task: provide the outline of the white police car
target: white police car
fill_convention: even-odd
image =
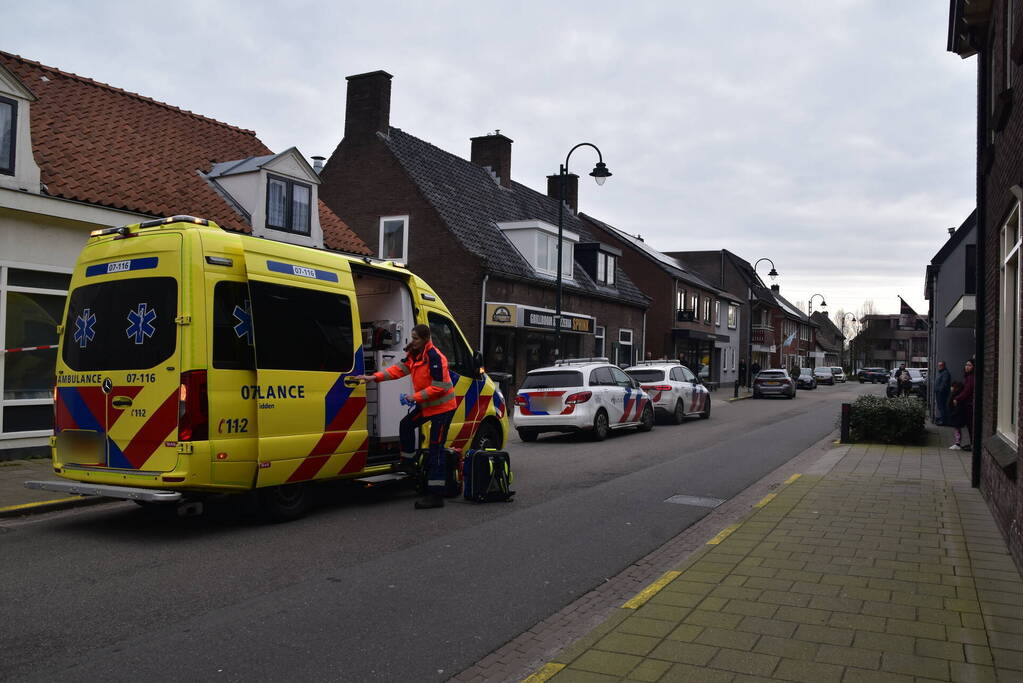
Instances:
[[[642,361],[637,365],[625,369],[626,373],[639,382],[646,393],[650,396],[657,415],[667,417],[675,424],[680,424],[686,417],[695,416],[706,419],[710,417],[711,407],[710,393],[695,374],[677,361],[665,360]]]
[[[649,431],[654,426],[654,410],[648,395],[635,380],[604,358],[585,358],[560,361],[554,366],[532,370],[526,376],[515,397],[514,424],[522,441],[534,441],[541,432],[567,432],[588,431],[594,440],[603,440],[612,429],[636,427],[641,431]]]

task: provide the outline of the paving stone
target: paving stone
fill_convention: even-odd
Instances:
[[[975,645],[987,645],[988,641],[985,629],[978,629],[947,627],[947,637],[949,641]]]
[[[685,581],[690,582],[708,583],[717,585],[727,576],[727,572],[711,572],[697,571],[689,569],[684,572]]]
[[[991,650],[995,665],[1001,669],[1009,669],[1019,671],[1023,671],[1023,652],[1015,650],[1009,650],[997,648],[992,648]]]
[[[757,600],[763,592],[760,590],[729,585],[720,585],[711,590],[710,596],[729,599]]]
[[[636,616],[627,619],[618,626],[616,630],[623,633],[654,637],[663,637],[670,633],[674,626],[672,622],[663,620],[647,618]]]
[[[773,674],[774,678],[805,683],[837,683],[842,679],[843,667],[830,664],[789,659],[783,659],[778,665]]]
[[[816,596],[811,599],[808,608],[826,610],[834,612],[847,612],[853,614],[858,614],[861,612],[863,601],[855,599],[835,597]]]
[[[980,645],[963,645],[967,663],[985,665],[989,666],[993,665],[993,657],[990,648]]]
[[[613,632],[602,639],[595,645],[597,649],[611,652],[645,656],[657,645],[661,642],[661,638],[624,633]]]
[[[690,624],[680,624],[666,636],[666,639],[678,641],[691,642],[703,631],[704,627]]]
[[[758,602],[753,602],[738,600],[730,600],[722,610],[725,612],[764,618],[772,617],[776,612],[778,607],[773,604]]]
[[[642,657],[614,652],[606,652],[598,650],[589,650],[571,663],[568,668],[615,676],[625,676],[637,665],[642,661]]]
[[[835,645],[847,646],[852,644],[853,638],[855,632],[851,630],[833,628],[825,626],[801,624],[797,629],[793,637],[800,640],[818,643],[824,643]]]
[[[911,655],[915,650],[915,638],[887,633],[880,633],[861,631],[856,631],[854,636],[853,647]]]
[[[697,644],[671,640],[665,640],[649,654],[650,658],[697,665],[702,666],[707,664],[717,652],[718,648]]]
[[[1023,619],[1015,619],[1003,617],[985,615],[984,619],[989,630],[1020,635],[1023,635]]]
[[[880,665],[881,655],[879,651],[867,649],[823,644],[818,649],[816,657],[817,661],[839,665],[857,667],[863,669],[878,669]]]
[[[1008,677],[998,675],[993,667],[953,662],[951,665],[951,680],[966,683],[996,683],[1000,681],[1006,682],[1010,680]]]
[[[687,606],[678,606],[653,602],[649,602],[636,610],[635,616],[677,622],[681,621],[692,609]]]
[[[986,627],[982,615],[970,613],[961,613],[961,619],[963,627],[975,629],[985,629]]]
[[[708,627],[696,638],[695,642],[706,645],[729,648],[739,650],[751,650],[758,639],[759,635],[755,633],[750,633],[733,630]]]
[[[931,678],[939,680],[950,680],[950,668],[948,662],[944,660],[889,652],[885,652],[882,658],[882,669],[887,671]]]
[[[740,673],[764,676],[770,676],[780,660],[776,656],[733,650],[721,649],[708,664],[712,667]]]
[[[910,620],[915,619],[916,615],[916,608],[910,606],[896,605],[884,602],[865,601],[861,612],[873,616],[877,616]]]
[[[790,622],[773,619],[767,619],[754,616],[746,616],[738,626],[738,630],[752,633],[776,636],[786,638],[790,638],[797,628],[797,624]]]
[[[802,581],[796,581],[789,590],[795,593],[802,593],[821,596],[838,596],[842,587],[825,584],[804,582]]]
[[[904,605],[916,607],[924,607],[934,609],[943,609],[946,599],[936,596],[913,593],[905,593],[898,591],[893,591],[890,599],[893,604]]]
[[[830,618],[827,625],[836,628],[842,628],[860,631],[864,631],[885,632],[886,621],[883,617],[871,616],[859,614],[837,613],[833,613]]]
[[[694,681],[705,681],[708,683],[727,683],[733,680],[734,674],[727,672],[704,668],[700,668],[685,664],[673,664],[666,674],[659,681],[659,683],[690,683]]]
[[[728,600],[724,598],[712,597],[707,597],[697,605],[697,609],[708,611],[719,611],[727,604]]]
[[[791,594],[786,592],[770,591],[764,591],[757,600],[761,602],[780,605],[804,607],[809,604],[811,596],[803,594]]]
[[[620,680],[620,676],[603,674],[575,669],[570,668],[566,668],[557,673],[550,680],[560,683],[616,683]]]
[[[843,588],[839,595],[839,597],[881,602],[890,600],[891,591],[850,585]]]
[[[628,680],[633,681],[655,682],[661,679],[664,675],[673,665],[669,662],[659,660],[645,659],[629,673]]]
[[[843,678],[843,683],[914,683],[914,677],[888,672],[867,670],[850,668],[846,670],[845,674]]]
[[[782,579],[753,577],[746,580],[744,587],[755,589],[765,589],[779,591],[787,591],[792,587],[793,581]]]
[[[683,573],[683,577],[677,578],[673,581],[667,584],[657,595],[676,593],[685,593],[703,596],[707,594],[713,589],[713,585],[696,581],[690,581]]]
[[[691,624],[702,626],[710,626],[720,628],[733,629],[741,622],[742,618],[740,615],[699,610],[695,610],[686,617],[685,622]]]
[[[793,659],[799,659],[807,661],[814,661],[819,646],[813,643],[765,635],[758,640],[754,648],[755,652]]]
[[[813,625],[825,625],[832,614],[828,611],[798,607],[786,606],[780,606],[774,617],[778,619]]]
[[[932,640],[920,638],[916,642],[916,654],[921,656],[944,659],[951,661],[965,662],[966,660],[964,648],[961,643]]]

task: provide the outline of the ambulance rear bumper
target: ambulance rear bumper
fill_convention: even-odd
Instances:
[[[70,481],[27,481],[23,483],[26,488],[59,492],[71,494],[88,495],[151,502],[170,503],[182,500],[182,493],[164,490],[95,484]]]

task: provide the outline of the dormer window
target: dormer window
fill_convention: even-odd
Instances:
[[[557,257],[558,247],[558,232],[556,227],[540,220],[528,220],[503,223],[498,223],[498,226],[523,257],[537,273],[553,277],[557,275],[558,261]],[[562,279],[573,280],[574,248],[579,239],[579,235],[569,230],[563,230],[562,251]]]
[[[281,177],[269,175],[268,179],[267,192],[267,227],[279,230],[308,236],[310,232],[310,223],[312,190],[310,186]]]
[[[596,267],[597,283],[613,287],[615,283],[616,265],[617,258],[613,255],[598,251],[597,256]]]
[[[15,152],[17,104],[14,100],[0,96],[0,173],[13,175],[15,170]]]

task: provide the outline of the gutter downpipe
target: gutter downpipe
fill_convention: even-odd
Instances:
[[[489,277],[489,273],[485,273],[482,280],[481,316],[479,338],[479,351],[483,353],[484,343],[485,317],[487,292],[487,284]]]
[[[978,50],[977,127],[977,170],[976,183],[977,227],[976,308],[978,312],[975,330],[975,390],[971,456],[971,486],[979,489],[982,473],[983,425],[985,358],[986,289],[985,285],[986,265],[986,176],[984,169],[984,155],[986,147],[987,129],[988,75],[990,68],[990,46],[986,44],[985,49]]]

